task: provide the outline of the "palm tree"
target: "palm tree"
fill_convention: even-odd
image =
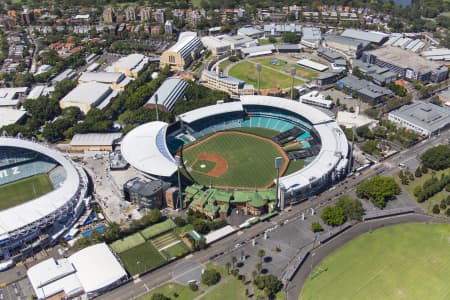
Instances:
[[[228,262],[225,264],[225,266],[228,276],[230,274],[230,270],[231,264],[232,263]]]
[[[261,272],[262,268],[262,263],[257,263],[256,265],[256,269],[258,274]]]
[[[257,253],[258,257],[260,257],[261,263],[262,261],[262,259],[265,255],[265,250],[263,249],[259,249]]]
[[[235,265],[237,261],[237,257],[235,256],[234,256],[230,259],[232,260],[232,264],[233,270],[235,267]]]

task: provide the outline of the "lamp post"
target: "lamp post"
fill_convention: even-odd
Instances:
[[[290,71],[292,78],[291,93],[291,100],[293,100],[293,96],[294,84],[294,79],[296,74],[296,70],[295,66],[292,66],[291,69],[291,73]]]
[[[276,203],[278,203],[280,210],[283,210],[284,208],[284,203],[282,203],[280,202],[279,191],[279,172],[283,162],[282,157],[276,157],[275,160],[276,178]]]
[[[156,94],[154,95],[155,101],[156,116],[156,120],[159,121],[159,116],[158,101],[158,94]]]
[[[261,78],[259,77],[261,77],[262,65],[259,63],[256,64],[256,69],[258,73],[258,94],[261,94],[260,83]]]
[[[181,203],[182,199],[181,180],[180,172],[181,162],[181,157],[178,155],[176,155],[175,158],[175,162],[177,166],[178,185],[179,188],[177,200],[175,207],[177,209],[178,209]]]

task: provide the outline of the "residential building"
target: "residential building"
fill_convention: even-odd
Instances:
[[[254,86],[250,84],[246,84],[245,81],[240,80],[236,78],[225,75],[219,72],[214,72],[206,70],[203,70],[200,80],[200,83],[212,89],[220,90],[225,92],[229,94],[233,97],[237,97],[243,95],[254,95],[255,91]]]
[[[156,23],[163,24],[164,24],[165,20],[165,14],[164,9],[156,9],[153,16]]]
[[[114,9],[112,7],[108,7],[104,9],[103,14],[103,23],[107,24],[111,24],[115,22],[115,16]]]
[[[170,35],[173,33],[173,25],[171,20],[167,20],[164,25],[164,33]]]
[[[396,110],[392,111],[388,114],[388,119],[402,127],[407,128],[423,136],[429,136],[437,134],[442,130],[446,129],[450,123],[450,109],[429,103],[420,102],[416,102],[410,105],[406,105]]]
[[[177,43],[175,44],[167,50],[163,52],[160,58],[160,67],[162,68],[168,65],[175,70],[183,70],[188,67],[191,63],[196,58],[203,46],[200,40],[195,32],[182,32],[179,37]]]
[[[131,6],[129,7],[128,7],[124,10],[125,16],[126,21],[136,21],[136,7]]]
[[[151,7],[144,7],[140,9],[139,14],[141,22],[147,22],[151,20]]]

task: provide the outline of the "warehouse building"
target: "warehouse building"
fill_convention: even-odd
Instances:
[[[164,82],[146,103],[144,106],[147,108],[154,108],[157,104],[159,109],[163,109],[167,111],[172,112],[174,108],[177,101],[184,98],[185,92],[189,85],[188,82],[183,79],[179,78],[167,78]]]
[[[90,151],[112,151],[114,147],[118,140],[122,137],[122,133],[88,133],[84,134],[75,134],[71,140],[70,145],[71,151],[77,152]]]
[[[238,35],[244,35],[252,38],[255,39],[262,37],[264,35],[264,31],[261,30],[255,27],[251,27],[243,27],[238,29],[237,32]]]
[[[29,100],[29,99],[34,100],[40,97],[41,96],[47,96],[51,94],[54,90],[54,87],[49,87],[42,85],[38,85],[34,87],[33,88],[29,93],[26,99]]]
[[[197,36],[197,32],[182,32],[179,36],[177,43],[175,44],[167,50],[163,52],[160,58],[160,67],[163,68],[168,65],[175,70],[183,70],[189,66],[196,58],[203,47],[201,40]]]
[[[357,58],[361,57],[362,53],[370,47],[370,42],[358,39],[347,37],[335,35],[326,35],[322,43],[323,46],[329,48],[342,52],[348,56],[348,57],[353,58],[353,57]]]
[[[352,75],[348,75],[337,82],[336,85],[347,93],[351,94],[355,93],[356,95],[364,100],[372,102],[377,102],[381,101],[384,97],[392,97],[393,93],[388,89],[378,86],[366,80],[358,78]]]
[[[223,54],[227,52],[231,49],[231,47],[230,43],[228,43],[216,37],[210,36],[206,36],[201,38],[201,41],[205,47],[209,50],[210,50],[213,55],[219,55]]]
[[[141,54],[134,53],[127,56],[121,58],[115,62],[110,65],[106,70],[108,72],[119,72],[124,74],[130,77],[137,77],[138,74],[149,61],[148,57]]]
[[[20,98],[24,97],[28,91],[28,87],[16,87],[12,88],[0,88],[0,107],[8,107],[12,108],[16,107],[19,103],[20,102]]]
[[[0,128],[4,126],[21,123],[25,118],[26,114],[26,111],[24,110],[15,109],[11,108],[0,107]]]
[[[254,95],[255,91],[253,85],[247,84],[243,81],[239,79],[225,75],[221,73],[204,70],[201,76],[200,83],[208,87],[209,88],[223,91],[229,94],[233,97],[237,97],[243,95]]]
[[[353,67],[357,67],[363,75],[371,77],[373,82],[379,85],[385,85],[392,82],[396,81],[398,76],[397,73],[393,72],[389,69],[385,67],[380,67],[376,65],[372,64],[366,63],[360,60],[353,60]]]
[[[435,49],[427,51],[424,51],[420,54],[424,57],[429,60],[438,61],[440,60],[445,61],[450,61],[450,49],[442,48],[440,49]]]
[[[388,68],[392,71],[398,74],[402,78],[409,81],[418,80],[426,83],[431,81],[434,82],[440,82],[444,80],[448,77],[448,68],[440,63],[428,60],[412,52],[393,46],[386,46],[370,51],[365,51],[361,59],[365,62]]]
[[[389,39],[389,35],[388,35],[384,33],[372,31],[365,31],[353,29],[346,29],[340,36],[344,37],[361,40],[369,42],[380,46],[381,45]]]
[[[399,109],[392,111],[388,114],[388,119],[402,127],[407,128],[423,136],[431,136],[439,133],[439,131],[447,128],[450,123],[450,109],[429,103],[418,102],[404,106]]]
[[[122,73],[118,72],[83,72],[79,78],[78,81],[81,83],[95,82],[99,83],[110,84],[113,90],[123,90],[126,85],[130,82],[130,79]]]
[[[59,102],[61,109],[68,107],[78,107],[82,112],[86,114],[91,108],[99,106],[111,94],[112,90],[109,84],[100,83],[94,82],[89,82],[87,83],[82,83],[78,85],[70,92]]]

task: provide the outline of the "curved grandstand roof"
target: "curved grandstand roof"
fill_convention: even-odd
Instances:
[[[287,110],[302,116],[311,122],[321,138],[321,150],[315,159],[305,167],[298,171],[289,175],[280,178],[280,185],[287,190],[292,189],[296,190],[313,183],[317,180],[321,180],[324,175],[333,171],[338,165],[342,159],[346,159],[348,152],[348,144],[345,135],[336,122],[323,112],[311,106],[283,98],[266,96],[241,96],[242,105],[262,105]]]
[[[177,166],[173,157],[168,150],[166,142],[166,132],[168,125],[166,122],[156,121],[141,125],[131,131],[126,135],[121,144],[121,150],[124,157],[132,166],[143,172],[155,175],[164,176],[171,176],[176,172]]]
[[[80,183],[80,177],[74,165],[59,152],[34,142],[14,138],[0,137],[0,146],[7,147],[21,148],[37,152],[51,158],[60,164],[66,170],[66,179],[60,187],[40,197],[17,206],[1,211],[0,212],[0,237],[46,217],[47,217],[55,211],[61,208],[78,192]]]
[[[213,105],[207,106],[190,111],[178,116],[183,122],[190,123],[211,116],[215,115],[228,113],[240,111],[243,111],[243,106],[241,102],[237,101],[238,102],[230,102]]]

